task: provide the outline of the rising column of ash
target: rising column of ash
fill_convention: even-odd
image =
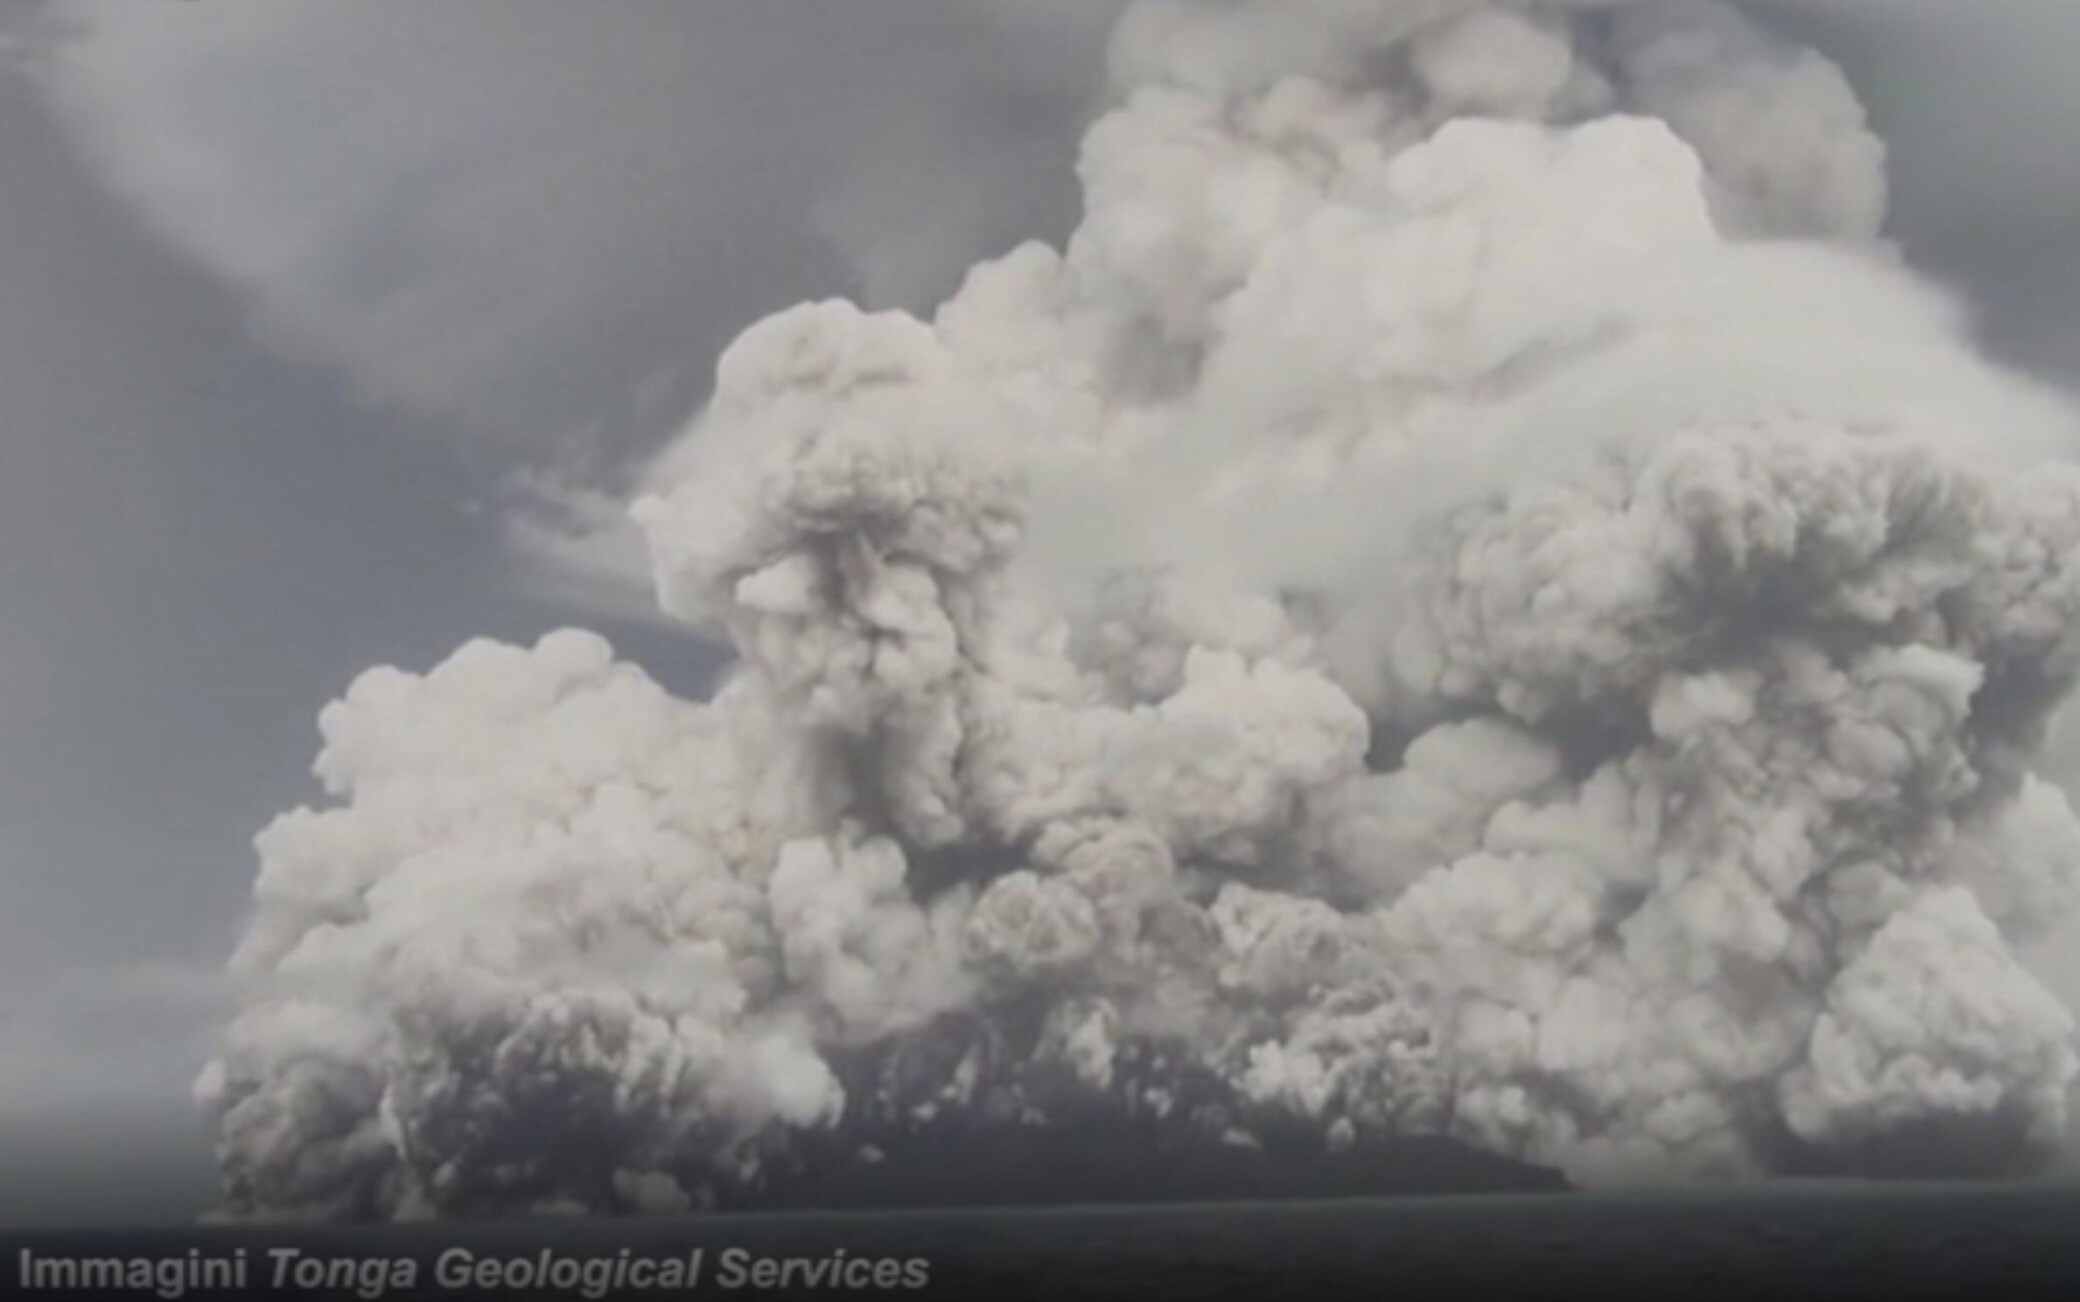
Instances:
[[[697,1206],[940,1132],[1129,1119],[1175,1146],[1297,1135],[1330,1151],[1397,1134],[1442,1133],[1585,1180],[1740,1177],[1876,1159],[1919,1135],[1967,1166],[2023,1164],[2058,1141],[2075,1068],[2072,1014],[2030,973],[2024,947],[2071,915],[2080,822],[2031,757],[2074,672],[2080,512],[2067,409],[1973,354],[1961,313],[1882,244],[1883,153],[1840,70],[1714,0],[1150,0],[1128,11],[1112,50],[1116,97],[1085,140],[1086,220],[1063,250],[1030,245],[979,267],[930,321],[814,303],[754,325],[721,359],[714,400],[637,506],[666,610],[729,637],[737,660],[712,701],[679,701],[582,631],[521,648],[476,642],[424,676],[372,669],[321,717],[330,808],[291,812],[261,835],[257,911],[233,965],[240,1007],[204,1080],[235,1213],[380,1216]]]

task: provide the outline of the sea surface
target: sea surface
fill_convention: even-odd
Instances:
[[[778,1297],[858,1296],[874,1289],[729,1287],[719,1268],[725,1253],[738,1260],[923,1259],[930,1275],[923,1289],[891,1289],[892,1296],[974,1299],[1305,1298],[1429,1299],[1594,1297],[1719,1298],[1963,1297],[2005,1302],[2021,1297],[2080,1298],[2080,1187],[2037,1185],[1874,1185],[1815,1182],[1728,1193],[1537,1194],[1195,1204],[738,1214],[612,1221],[553,1218],[474,1225],[66,1231],[7,1236],[6,1282],[23,1247],[42,1255],[222,1254],[243,1247],[255,1261],[284,1246],[326,1259],[409,1258],[419,1263],[417,1288],[381,1290],[383,1297],[578,1295],[515,1286],[469,1295],[438,1287],[433,1273],[443,1253],[503,1261],[535,1257],[704,1256],[704,1278],[690,1290],[614,1292],[613,1296],[648,1298],[709,1294]],[[270,1289],[258,1278],[241,1297],[357,1297],[355,1290]]]

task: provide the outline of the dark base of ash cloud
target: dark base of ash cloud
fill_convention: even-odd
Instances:
[[[1006,1021],[960,1014],[899,1043],[839,1059],[836,1068],[854,1104],[841,1124],[825,1130],[769,1133],[743,1153],[735,1170],[716,1170],[711,1156],[727,1137],[694,1146],[684,1168],[666,1171],[694,1208],[713,1210],[974,1206],[1560,1190],[1568,1187],[1559,1173],[1490,1154],[1442,1136],[1372,1135],[1326,1146],[1320,1129],[1250,1105],[1209,1074],[1175,1070],[1151,1047],[1124,1065],[1119,1089],[1096,1092],[1057,1069],[1024,1070],[987,1060],[997,1054],[1024,1061],[1035,1045],[1006,1040]],[[610,1113],[592,1108],[602,1125],[590,1134],[572,1120],[589,1114],[585,1100],[546,1080],[542,1097],[506,1117],[506,1134],[479,1137],[489,1151],[469,1164],[481,1182],[451,1190],[450,1213],[484,1217],[547,1208],[635,1213],[658,1209],[616,1172],[627,1137],[615,1134]],[[353,1210],[361,1216],[380,1216],[384,1207],[372,1200]],[[521,1160],[502,1165],[493,1154],[500,1148]]]
[[[1503,1157],[1441,1134],[1354,1133],[1326,1137],[1320,1127],[1250,1103],[1209,1073],[1181,1070],[1154,1044],[1129,1049],[1117,1090],[1095,1091],[1057,1067],[963,1066],[995,1057],[1030,1063],[1034,1042],[1008,1038],[1016,1020],[962,1015],[945,1019],[904,1041],[840,1059],[839,1074],[855,1104],[842,1124],[825,1130],[768,1134],[727,1171],[711,1161],[726,1135],[693,1146],[684,1168],[661,1167],[691,1209],[732,1211],[1052,1204],[1565,1191],[1572,1186],[1555,1170]],[[619,1131],[613,1106],[568,1078],[544,1076],[536,1093],[487,1116],[476,1098],[449,1119],[460,1133],[450,1139],[472,1178],[444,1190],[445,1214],[476,1218],[559,1210],[636,1214],[661,1210],[653,1189],[628,1181],[620,1167],[631,1137]],[[2020,1115],[1934,1118],[1866,1137],[1855,1144],[1819,1148],[1782,1133],[1776,1163],[1783,1174],[1911,1179],[2012,1177],[2035,1172],[2044,1157]],[[355,1220],[387,1217],[398,1173],[375,1166],[363,1173],[354,1196],[329,1211]],[[233,1186],[232,1206],[253,1192]]]
[[[1713,0],[1148,0],[1129,9],[1113,51],[1117,99],[1084,142],[1085,222],[1063,251],[1030,245],[979,267],[930,320],[816,303],[754,325],[720,360],[715,399],[636,504],[665,611],[729,638],[737,663],[709,702],[678,700],[589,633],[466,647],[426,675],[372,669],[320,717],[329,808],[289,812],[261,834],[256,913],[231,967],[238,1011],[198,1091],[214,1117],[234,1214],[452,1217],[555,1208],[650,1212],[827,1196],[967,1198],[993,1183],[1043,1193],[1441,1187],[1491,1159],[1498,1181],[1723,1181],[1802,1173],[1958,1174],[2024,1171],[2062,1145],[2076,1066],[2074,1016],[2045,983],[2039,948],[2074,919],[2080,818],[2035,762],[2080,657],[2080,436],[2072,407],[1978,357],[1956,306],[1912,279],[1882,242],[1883,152],[1840,70]]]

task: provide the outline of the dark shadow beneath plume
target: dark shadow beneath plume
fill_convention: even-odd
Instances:
[[[1983,1116],[1938,1116],[1900,1125],[1853,1142],[1821,1148],[1793,1141],[1787,1145],[1783,1173],[1796,1176],[1840,1177],[1909,1181],[1962,1179],[1993,1180],[2040,1174],[2050,1156],[2027,1134],[2023,1117],[1998,1112]]]
[[[1036,1051],[1043,1033],[1039,1008],[1001,1008],[991,1018],[951,1015],[897,1046],[880,1046],[841,1066],[853,1107],[839,1128],[793,1138],[763,1163],[757,1179],[733,1186],[709,1186],[719,1208],[768,1210],[1160,1202],[1560,1191],[1569,1187],[1557,1173],[1490,1154],[1441,1135],[1355,1129],[1341,1149],[1326,1144],[1324,1128],[1248,1107],[1220,1077],[1153,1042],[1122,1043],[1106,1087],[1093,1087]]]
[[[1113,1120],[976,1129],[952,1121],[924,1127],[875,1160],[811,1165],[727,1205],[760,1210],[1181,1202],[1564,1191],[1569,1187],[1557,1173],[1475,1150],[1447,1137],[1425,1136],[1372,1140],[1333,1155],[1313,1144],[1267,1136],[1254,1145],[1212,1141],[1165,1145],[1129,1121]]]

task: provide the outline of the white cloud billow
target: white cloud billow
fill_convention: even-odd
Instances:
[[[1114,103],[1085,140],[1086,218],[1063,252],[1032,244],[984,265],[929,319],[812,303],[752,326],[721,360],[715,399],[638,508],[666,612],[729,636],[740,662],[712,702],[676,701],[590,633],[561,632],[530,648],[474,643],[426,676],[372,669],[322,718],[330,809],[289,813],[262,836],[258,911],[234,967],[238,1015],[201,1091],[217,1118],[234,1210],[264,1214],[448,1214],[531,1206],[672,1207],[728,1196],[796,1154],[891,1143],[949,1110],[1016,1118],[1096,1105],[1166,1120],[1185,1087],[1223,1098],[1174,1124],[1352,1138],[1437,1130],[1589,1180],[1748,1177],[1932,1126],[2022,1159],[2057,1143],[2075,1070],[2072,1014],[2030,974],[2023,948],[2073,907],[2080,821],[2031,765],[2045,721],[2071,681],[2080,603],[2080,476],[2056,460],[2077,431],[2065,405],[1973,355],[1958,312],[1879,244],[1884,157],[1840,71],[1712,0],[1146,0],[1117,32]]]

